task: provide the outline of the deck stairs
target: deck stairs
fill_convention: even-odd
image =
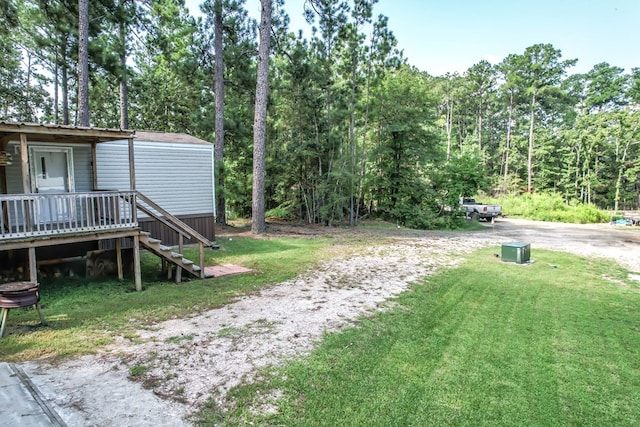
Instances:
[[[161,240],[151,237],[150,233],[141,230],[140,235],[140,244],[148,250],[161,258],[168,268],[172,265],[176,267],[176,281],[180,281],[181,270],[183,270],[198,278],[204,277],[201,267],[192,261],[184,257],[183,253],[176,252],[171,247],[163,245]]]
[[[167,272],[168,279],[172,279],[173,269],[175,266],[175,281],[180,282],[182,278],[182,272],[183,270],[198,278],[206,278],[204,262],[204,247],[212,248],[215,244],[210,241],[192,228],[162,208],[142,194],[138,192],[136,199],[136,209],[152,217],[177,233],[179,242],[177,250],[163,244],[161,240],[154,238],[147,231],[140,231],[139,242],[142,246],[161,258],[163,263],[163,271]],[[197,263],[184,257],[183,253],[183,245],[184,239],[188,239],[197,244],[199,248],[199,260]]]

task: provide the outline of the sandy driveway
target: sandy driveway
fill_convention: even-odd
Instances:
[[[324,263],[318,268],[268,290],[242,298],[224,307],[187,318],[166,321],[139,332],[141,343],[136,345],[124,339],[100,354],[69,361],[57,366],[35,363],[19,364],[68,426],[170,426],[189,425],[185,418],[211,395],[220,402],[228,390],[239,383],[254,380],[258,369],[278,364],[311,350],[325,332],[356,322],[359,315],[385,308],[385,301],[405,290],[410,283],[431,274],[441,267],[455,264],[461,255],[477,248],[513,241],[530,241],[534,258],[536,248],[545,248],[613,258],[640,276],[640,230],[621,229],[608,225],[587,226],[551,224],[517,220],[500,220],[480,232],[456,233],[401,231],[392,233],[392,243],[368,249],[359,255]],[[133,366],[144,367],[147,388],[126,378]]]

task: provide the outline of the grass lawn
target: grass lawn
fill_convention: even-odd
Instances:
[[[278,372],[265,373],[265,382],[238,387],[228,396],[230,409],[227,413],[212,403],[198,414],[200,425],[334,426],[466,426],[563,426],[567,425],[640,426],[640,286],[628,279],[624,270],[610,262],[533,249],[532,256],[536,262],[526,266],[504,263],[493,256],[496,248],[473,253],[463,265],[429,278],[398,298],[395,309],[362,320],[359,327],[328,335],[318,350],[305,359],[290,364]]]
[[[283,238],[264,239],[234,238],[221,241],[222,250],[206,251],[206,265],[232,263],[256,270],[260,274],[248,274],[201,280],[186,281],[180,284],[165,281],[160,275],[160,259],[146,252],[142,258],[143,292],[135,292],[132,278],[121,281],[110,279],[89,281],[82,277],[41,280],[41,302],[49,327],[39,327],[37,313],[32,309],[11,309],[8,320],[8,332],[0,342],[0,361],[15,361],[49,357],[62,357],[92,353],[113,341],[114,335],[121,335],[132,340],[136,339],[135,330],[142,326],[171,318],[199,312],[223,305],[236,297],[291,278],[328,255],[330,245],[336,243],[330,238],[300,239]],[[197,249],[187,248],[186,258],[197,259]]]

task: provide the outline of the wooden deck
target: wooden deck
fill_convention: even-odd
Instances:
[[[138,225],[135,205],[136,191],[103,191],[98,192],[45,194],[0,195],[0,204],[2,211],[0,218],[0,242],[2,250],[26,246],[21,243],[55,239],[55,238],[72,239],[77,238],[85,240],[83,236],[94,236],[98,234],[117,234],[121,231],[137,229]]]
[[[212,242],[192,228],[137,191],[98,191],[85,193],[27,194],[0,195],[0,204],[2,211],[0,217],[0,250],[28,249],[29,265],[29,280],[37,283],[36,253],[35,249],[39,247],[112,239],[115,243],[119,279],[123,279],[122,247],[121,238],[131,238],[133,249],[134,278],[137,290],[141,291],[140,264],[140,244],[163,259],[163,265],[172,264],[176,266],[175,278],[178,283],[181,279],[181,272],[185,270],[197,277],[205,278],[204,265],[204,248],[213,246]],[[138,209],[178,235],[178,252],[163,244],[161,240],[151,237],[149,233],[141,231],[137,218]],[[184,239],[192,240],[199,245],[199,258],[197,263],[182,257]],[[169,279],[172,270],[168,267]]]
[[[28,249],[28,261],[29,281],[37,283],[36,247],[48,246],[106,239],[117,239],[130,236],[134,242],[134,278],[137,290],[141,290],[139,255],[139,231],[136,212],[136,191],[100,191],[98,192],[46,194],[28,194],[0,195],[1,214],[0,219],[0,250]],[[123,278],[120,248],[118,244],[118,277]]]

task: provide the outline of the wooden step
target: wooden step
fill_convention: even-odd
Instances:
[[[140,241],[152,251],[156,253],[159,256],[163,257],[174,265],[187,271],[199,277],[202,269],[192,261],[188,259],[185,259],[183,253],[174,252],[172,247],[164,245],[161,240],[151,237],[149,232],[140,231],[141,238]]]

